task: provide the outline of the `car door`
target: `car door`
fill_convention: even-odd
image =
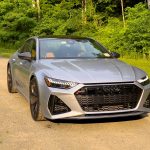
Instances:
[[[23,47],[21,51],[18,53],[30,53],[31,57],[32,55],[32,59],[31,61],[23,59],[18,57],[17,67],[18,77],[17,76],[18,80],[18,87],[20,91],[24,96],[28,98],[29,86],[29,79],[32,66],[33,63],[35,63],[36,56],[35,51],[36,53],[36,41],[33,39],[31,39],[27,41],[26,42]]]

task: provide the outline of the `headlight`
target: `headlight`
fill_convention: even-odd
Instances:
[[[61,80],[47,77],[44,78],[46,83],[48,87],[58,88],[63,89],[69,89],[74,87],[79,83],[74,82]]]
[[[149,76],[146,76],[136,81],[138,82],[144,86],[150,83],[150,81],[148,77]]]

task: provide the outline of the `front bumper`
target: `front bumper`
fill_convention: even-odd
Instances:
[[[106,114],[92,115],[85,115],[72,117],[64,118],[66,120],[82,120],[93,119],[97,119],[112,118],[127,117],[136,116],[140,115],[144,115],[146,113],[144,112],[140,112],[136,111],[134,112],[130,112],[120,113],[116,113],[110,114],[112,113]]]
[[[150,108],[149,105],[150,101],[148,97],[150,97],[150,84],[143,86],[137,82],[133,82],[135,83],[115,83],[118,85],[127,84],[131,84],[137,86],[140,90],[141,88],[141,94],[137,103],[135,107],[133,108],[115,110],[111,110],[107,111],[108,110],[102,111],[84,111],[80,104],[79,103],[75,95],[75,92],[84,87],[86,86],[83,84],[80,84],[75,87],[71,89],[65,90],[66,89],[48,88],[45,83],[40,90],[41,91],[40,96],[41,104],[43,112],[45,117],[49,119],[87,119],[104,118],[121,117],[139,115],[144,113],[148,113],[150,112]],[[52,95],[58,97],[69,109],[69,111],[64,113],[52,114],[50,110],[48,105],[49,105],[50,98]],[[93,84],[89,84],[91,85],[86,85],[87,86],[93,86]],[[100,84],[96,84],[96,86],[102,85]]]

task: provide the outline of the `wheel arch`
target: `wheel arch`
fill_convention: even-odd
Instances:
[[[41,92],[41,86],[40,88],[42,81],[41,80],[42,76],[40,72],[34,72],[36,73],[32,73],[29,80],[29,90],[28,88],[29,94],[29,102],[30,100],[30,84],[32,79],[35,78],[36,82],[37,82],[39,94],[42,95],[40,94]]]
[[[29,84],[28,88],[29,94],[29,102],[30,100],[30,89],[31,81],[34,77],[36,80],[37,81],[36,75],[34,74],[32,74],[29,79]]]
[[[35,76],[36,79],[36,77],[33,73],[30,78],[30,83],[31,81]]]
[[[7,63],[7,68],[10,67],[10,62]]]
[[[9,66],[10,68],[12,73],[12,68],[10,62],[8,62],[7,65],[7,71]]]
[[[30,77],[30,81],[29,84],[30,82],[29,87],[29,96],[30,108],[31,110],[31,92],[32,94],[31,89],[32,82],[31,82],[33,78],[35,83],[36,81],[38,91],[38,95],[39,107],[39,113],[38,111],[39,115],[38,113],[38,118],[34,119],[32,115],[32,118],[37,121],[38,120],[44,120],[43,112],[43,108],[41,106],[40,93],[40,89],[39,84],[40,86],[39,82],[38,78],[37,80],[38,76],[34,74],[33,73]]]
[[[40,99],[39,99],[41,106],[41,110],[44,116],[48,115],[47,114],[47,101],[45,100],[48,100],[43,97],[45,97],[45,93],[44,95],[45,91],[47,94],[49,91],[49,90],[45,82],[44,77],[47,75],[42,71],[44,70],[38,70],[38,71],[31,73],[29,80],[30,82],[35,76],[38,85],[39,95]],[[29,85],[29,93],[30,91],[30,83]],[[30,100],[30,92],[29,94],[29,102]]]
[[[8,69],[10,69],[12,81],[12,87],[11,91],[8,92],[13,93],[17,93],[17,89],[14,75],[12,68],[12,66],[10,62],[8,62],[7,65],[7,85],[8,83]]]
[[[45,75],[42,70],[39,70],[35,72],[32,72],[29,79],[29,84],[34,77],[35,77],[38,84],[38,85],[42,83],[44,81],[44,77]]]

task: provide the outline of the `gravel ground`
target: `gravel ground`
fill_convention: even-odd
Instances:
[[[97,150],[101,149],[102,150],[150,150],[150,115],[143,118],[137,118],[111,119],[103,119],[99,120],[82,122],[71,121],[67,122],[63,121],[56,122],[46,121],[37,122],[33,121],[30,115],[29,105],[23,96],[17,93],[15,94],[10,94],[7,92],[6,75],[6,71],[7,59],[0,58],[0,150],[34,150]]]

